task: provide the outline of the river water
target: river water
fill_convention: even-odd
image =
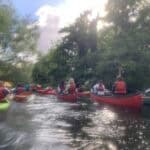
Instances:
[[[8,111],[4,112],[0,112],[0,150],[139,150],[150,150],[150,106],[144,106],[141,111],[138,111],[105,105],[95,104],[86,101],[89,100],[81,100],[77,103],[67,103],[58,101],[55,97],[51,96],[44,97],[35,95],[30,97],[28,101],[24,103],[19,103],[12,101],[11,106]]]

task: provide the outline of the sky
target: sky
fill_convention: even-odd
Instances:
[[[86,10],[92,10],[93,12],[93,16],[95,16],[99,13],[100,17],[105,15],[105,11],[104,9],[107,2],[107,0],[12,0],[14,6],[19,14],[22,16],[30,15],[31,16],[37,20],[36,24],[38,25],[40,33],[40,37],[38,43],[38,49],[44,53],[45,53],[49,50],[48,49],[55,45],[53,44],[62,37],[59,33],[59,31],[62,27],[67,26],[75,21],[76,18],[80,16],[80,14]]]

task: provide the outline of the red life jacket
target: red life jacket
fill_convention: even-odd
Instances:
[[[2,87],[0,87],[0,101],[4,99],[6,95],[4,94],[4,90],[6,90]]]
[[[74,83],[70,83],[69,92],[70,94],[74,94],[76,90],[76,85]]]
[[[126,94],[127,92],[126,87],[126,83],[123,81],[116,81],[115,84],[115,92],[113,93],[120,94]]]
[[[24,87],[18,87],[17,90],[16,94],[20,94],[20,93],[24,92]]]

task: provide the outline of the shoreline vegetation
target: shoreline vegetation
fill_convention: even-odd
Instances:
[[[113,0],[108,0],[106,7],[107,15],[102,18],[98,16],[92,19],[89,19],[92,14],[92,12],[88,10],[82,13],[72,24],[61,29],[59,33],[64,35],[61,41],[58,42],[55,47],[51,48],[47,54],[43,56],[40,55],[37,48],[37,42],[40,35],[36,26],[29,28],[29,25],[33,24],[34,20],[27,18],[20,18],[10,4],[5,4],[0,0],[0,20],[2,20],[0,27],[0,80],[9,81],[13,82],[14,84],[23,83],[38,83],[44,85],[48,84],[56,87],[58,83],[71,77],[75,78],[75,81],[85,85],[85,87],[91,87],[98,81],[102,79],[107,87],[110,89],[118,74],[121,74],[124,78],[129,88],[141,90],[146,89],[150,87],[150,29],[149,31],[150,23],[150,3],[145,0],[123,0],[119,1]],[[37,63],[34,64],[33,62],[28,60],[28,57],[37,56]],[[103,23],[103,28],[99,30],[97,29],[98,23]]]

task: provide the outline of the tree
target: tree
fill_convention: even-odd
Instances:
[[[16,78],[16,74],[15,73],[7,74],[7,72],[11,72],[11,71],[6,69],[12,69],[12,73],[14,69],[15,67],[16,72],[21,72],[19,73],[18,74],[18,81],[19,79],[19,74],[23,74],[21,76],[23,81],[29,81],[31,80],[32,64],[32,60],[29,60],[29,57],[33,56],[37,51],[36,44],[37,46],[38,31],[33,21],[28,18],[23,19],[19,16],[17,16],[15,11],[10,5],[10,3],[2,1],[0,1],[0,23],[1,21],[0,28],[0,60],[3,65],[8,67],[6,67],[0,66],[1,70],[0,71],[3,72],[0,77],[2,79],[4,79],[3,73],[5,74],[5,77],[10,78],[9,75],[13,78],[12,75]],[[2,69],[5,68],[6,70]]]
[[[95,72],[96,59],[97,59],[96,55],[97,51],[97,29],[98,17],[90,21],[88,17],[92,14],[91,13],[90,11],[85,11],[84,13],[80,15],[80,17],[76,19],[75,23],[71,25],[68,27],[62,29],[61,32],[65,33],[66,36],[63,39],[63,50],[67,51],[69,55],[68,60],[68,64],[70,72],[70,75],[83,82],[90,78],[91,75],[92,77],[92,73]]]
[[[149,65],[147,64],[150,64],[148,57],[150,56],[150,47],[147,45],[150,45],[149,41],[150,39],[148,27],[150,23],[150,8],[150,4],[146,2],[148,1],[142,0],[131,0],[133,1],[127,0],[111,0],[110,2],[109,0],[107,7],[106,6],[108,13],[104,20],[111,25],[110,26],[107,30],[107,31],[104,30],[103,34],[100,38],[102,42],[98,45],[104,48],[105,65],[110,60],[113,67],[115,64],[114,70],[110,70],[114,73],[115,71],[117,75],[116,68],[117,66],[120,67],[124,68],[124,75],[130,87],[137,88],[142,88],[148,84],[150,83],[150,79],[149,81],[148,77],[150,74],[149,69]],[[109,43],[107,39],[111,39]],[[111,36],[110,33],[114,33]],[[108,73],[111,74],[111,72]]]

